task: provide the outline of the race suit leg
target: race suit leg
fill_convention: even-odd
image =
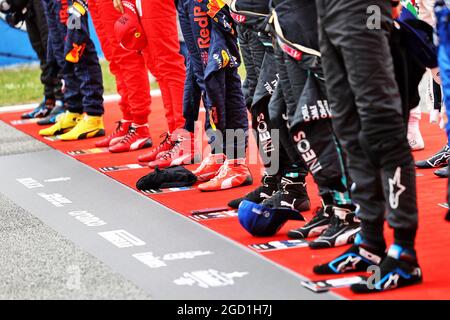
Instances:
[[[348,157],[348,169],[354,185],[352,196],[356,204],[361,207],[357,214],[362,221],[361,237],[379,248],[385,247],[382,229],[386,205],[388,212],[387,222],[393,228],[396,243],[405,247],[413,247],[417,226],[417,214],[415,172],[413,160],[406,138],[406,130],[402,114],[402,105],[395,77],[389,42],[389,34],[392,23],[390,3],[383,0],[375,0],[370,2],[381,9],[381,29],[370,30],[366,25],[368,2],[355,0],[317,0],[320,23],[320,46],[328,96],[333,116],[333,127]]]
[[[438,58],[442,82],[444,103],[446,108],[447,119],[450,119],[450,49],[450,7],[448,4],[444,4],[436,8],[437,28],[439,39]],[[446,129],[448,140],[450,142],[450,122],[447,120]],[[448,194],[448,202],[450,205],[450,181],[449,179]],[[446,218],[450,222],[450,211],[449,209]]]
[[[183,127],[185,123],[182,112],[184,84],[186,73],[183,56],[179,53],[180,49],[176,20],[176,10],[174,1],[165,1],[149,0],[141,1],[137,0],[136,4],[141,13],[141,22],[147,37],[148,42],[148,46],[145,52],[146,61],[151,73],[155,76],[160,86],[169,129],[170,132]]]
[[[42,84],[44,87],[44,96],[48,99],[61,99],[62,96],[60,82],[58,79],[58,75],[59,69],[54,60],[49,57],[47,49],[48,45],[48,27],[43,7],[41,0],[30,0],[28,7],[28,11],[25,17],[25,21],[30,42],[40,61],[41,73],[40,79]]]
[[[280,80],[283,84],[287,109],[288,121],[293,138],[296,143],[297,149],[312,175],[319,188],[321,196],[326,204],[333,204],[343,206],[351,205],[348,180],[346,176],[341,150],[332,130],[325,89],[322,80],[323,74],[319,59],[315,56],[304,53],[299,57],[295,58],[287,54],[278,43],[275,43],[276,60],[280,75]],[[285,31],[284,36],[290,41],[313,49],[318,50],[317,18],[315,3],[308,1],[286,0],[275,1],[280,27]]]
[[[198,119],[200,103],[205,91],[203,77],[204,77],[202,64],[200,58],[198,50],[196,46],[192,29],[189,11],[190,5],[190,0],[179,0],[177,3],[177,10],[181,29],[188,54],[186,60],[186,78],[184,87],[183,102],[183,115],[185,119],[185,123],[184,130],[194,133],[195,123]]]
[[[81,102],[82,104],[83,112],[91,116],[99,116],[104,113],[103,102],[103,85],[102,74],[95,46],[90,38],[88,22],[88,14],[86,10],[79,19],[79,28],[68,26],[65,42],[65,58],[75,75],[80,84],[80,93],[82,98]],[[69,0],[69,4],[72,5],[74,1]]]
[[[237,27],[239,43],[240,46],[244,64],[246,69],[246,77],[243,83],[243,90],[247,108],[250,109],[257,84],[266,49],[259,37],[257,32],[245,27],[239,24]]]
[[[43,0],[44,9],[45,9],[49,33],[48,41],[49,41],[52,49],[53,55],[61,71],[65,84],[64,98],[68,111],[76,113],[82,113],[83,110],[81,102],[82,100],[80,92],[80,82],[76,77],[71,66],[65,60],[64,50],[65,38],[67,34],[67,25],[68,15],[67,11],[69,5],[68,0]]]
[[[121,97],[119,104],[122,112],[124,120],[131,120],[136,124],[146,124],[148,120],[148,116],[150,112],[150,85],[143,55],[137,52],[124,49],[118,42],[115,36],[109,31],[114,29],[114,25],[121,15],[114,7],[111,1],[106,0],[89,1],[89,10],[106,59],[108,60],[111,73],[115,76],[117,91]]]

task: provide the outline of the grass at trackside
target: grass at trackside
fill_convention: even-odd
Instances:
[[[27,65],[11,68],[0,69],[0,106],[24,104],[36,102],[37,103],[41,101],[43,97],[43,88],[40,82],[40,70],[38,65],[35,64],[31,65]],[[102,60],[101,64],[103,75],[103,81],[105,94],[112,94],[116,93],[115,79],[109,71],[107,62]],[[157,87],[157,83],[151,87]]]
[[[38,65],[33,64],[12,68],[0,69],[0,106],[27,104],[30,103],[37,103],[41,101],[43,97],[43,88],[40,82],[40,70]],[[103,79],[105,94],[115,94],[116,92],[115,80],[108,68],[108,63],[102,60],[101,65],[103,73]],[[244,78],[245,75],[245,69],[242,65],[239,70],[239,72]],[[158,84],[155,82],[151,85],[152,89],[158,88]]]

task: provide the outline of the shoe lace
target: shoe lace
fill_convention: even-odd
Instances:
[[[116,121],[116,129],[110,134],[109,134],[108,138],[114,137],[120,130],[122,127],[122,122],[120,121]]]
[[[132,127],[130,127],[129,131],[127,133],[124,138],[123,138],[121,142],[126,143],[130,143],[133,139],[136,134],[136,129]]]
[[[163,153],[161,157],[162,159],[166,160],[170,158],[176,153],[178,153],[178,152],[180,148],[181,141],[177,140],[178,141],[173,142],[171,149]]]
[[[220,179],[222,179],[226,177],[231,168],[229,167],[227,163],[224,163],[220,168],[217,174],[212,180],[212,181],[216,181]]]
[[[330,226],[323,232],[322,236],[330,236],[337,233],[337,232],[341,227],[343,223],[341,219],[340,219],[335,215],[333,214],[330,221]]]
[[[156,146],[155,152],[159,153],[159,151],[163,148],[165,144],[170,143],[174,144],[178,141],[172,142],[170,140],[171,135],[167,132],[165,132],[159,136],[161,137],[159,138],[164,138],[161,142],[157,148]]]

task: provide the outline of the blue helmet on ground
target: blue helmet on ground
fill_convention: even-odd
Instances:
[[[304,220],[303,216],[298,211],[287,208],[269,208],[259,204],[246,200],[241,202],[238,211],[238,216],[240,224],[252,235],[262,237],[275,235],[288,220]]]

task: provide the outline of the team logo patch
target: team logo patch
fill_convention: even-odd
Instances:
[[[258,251],[269,251],[287,249],[296,248],[307,247],[308,245],[308,241],[301,239],[297,240],[292,240],[272,241],[264,243],[254,244],[249,245],[250,248],[255,250]]]

